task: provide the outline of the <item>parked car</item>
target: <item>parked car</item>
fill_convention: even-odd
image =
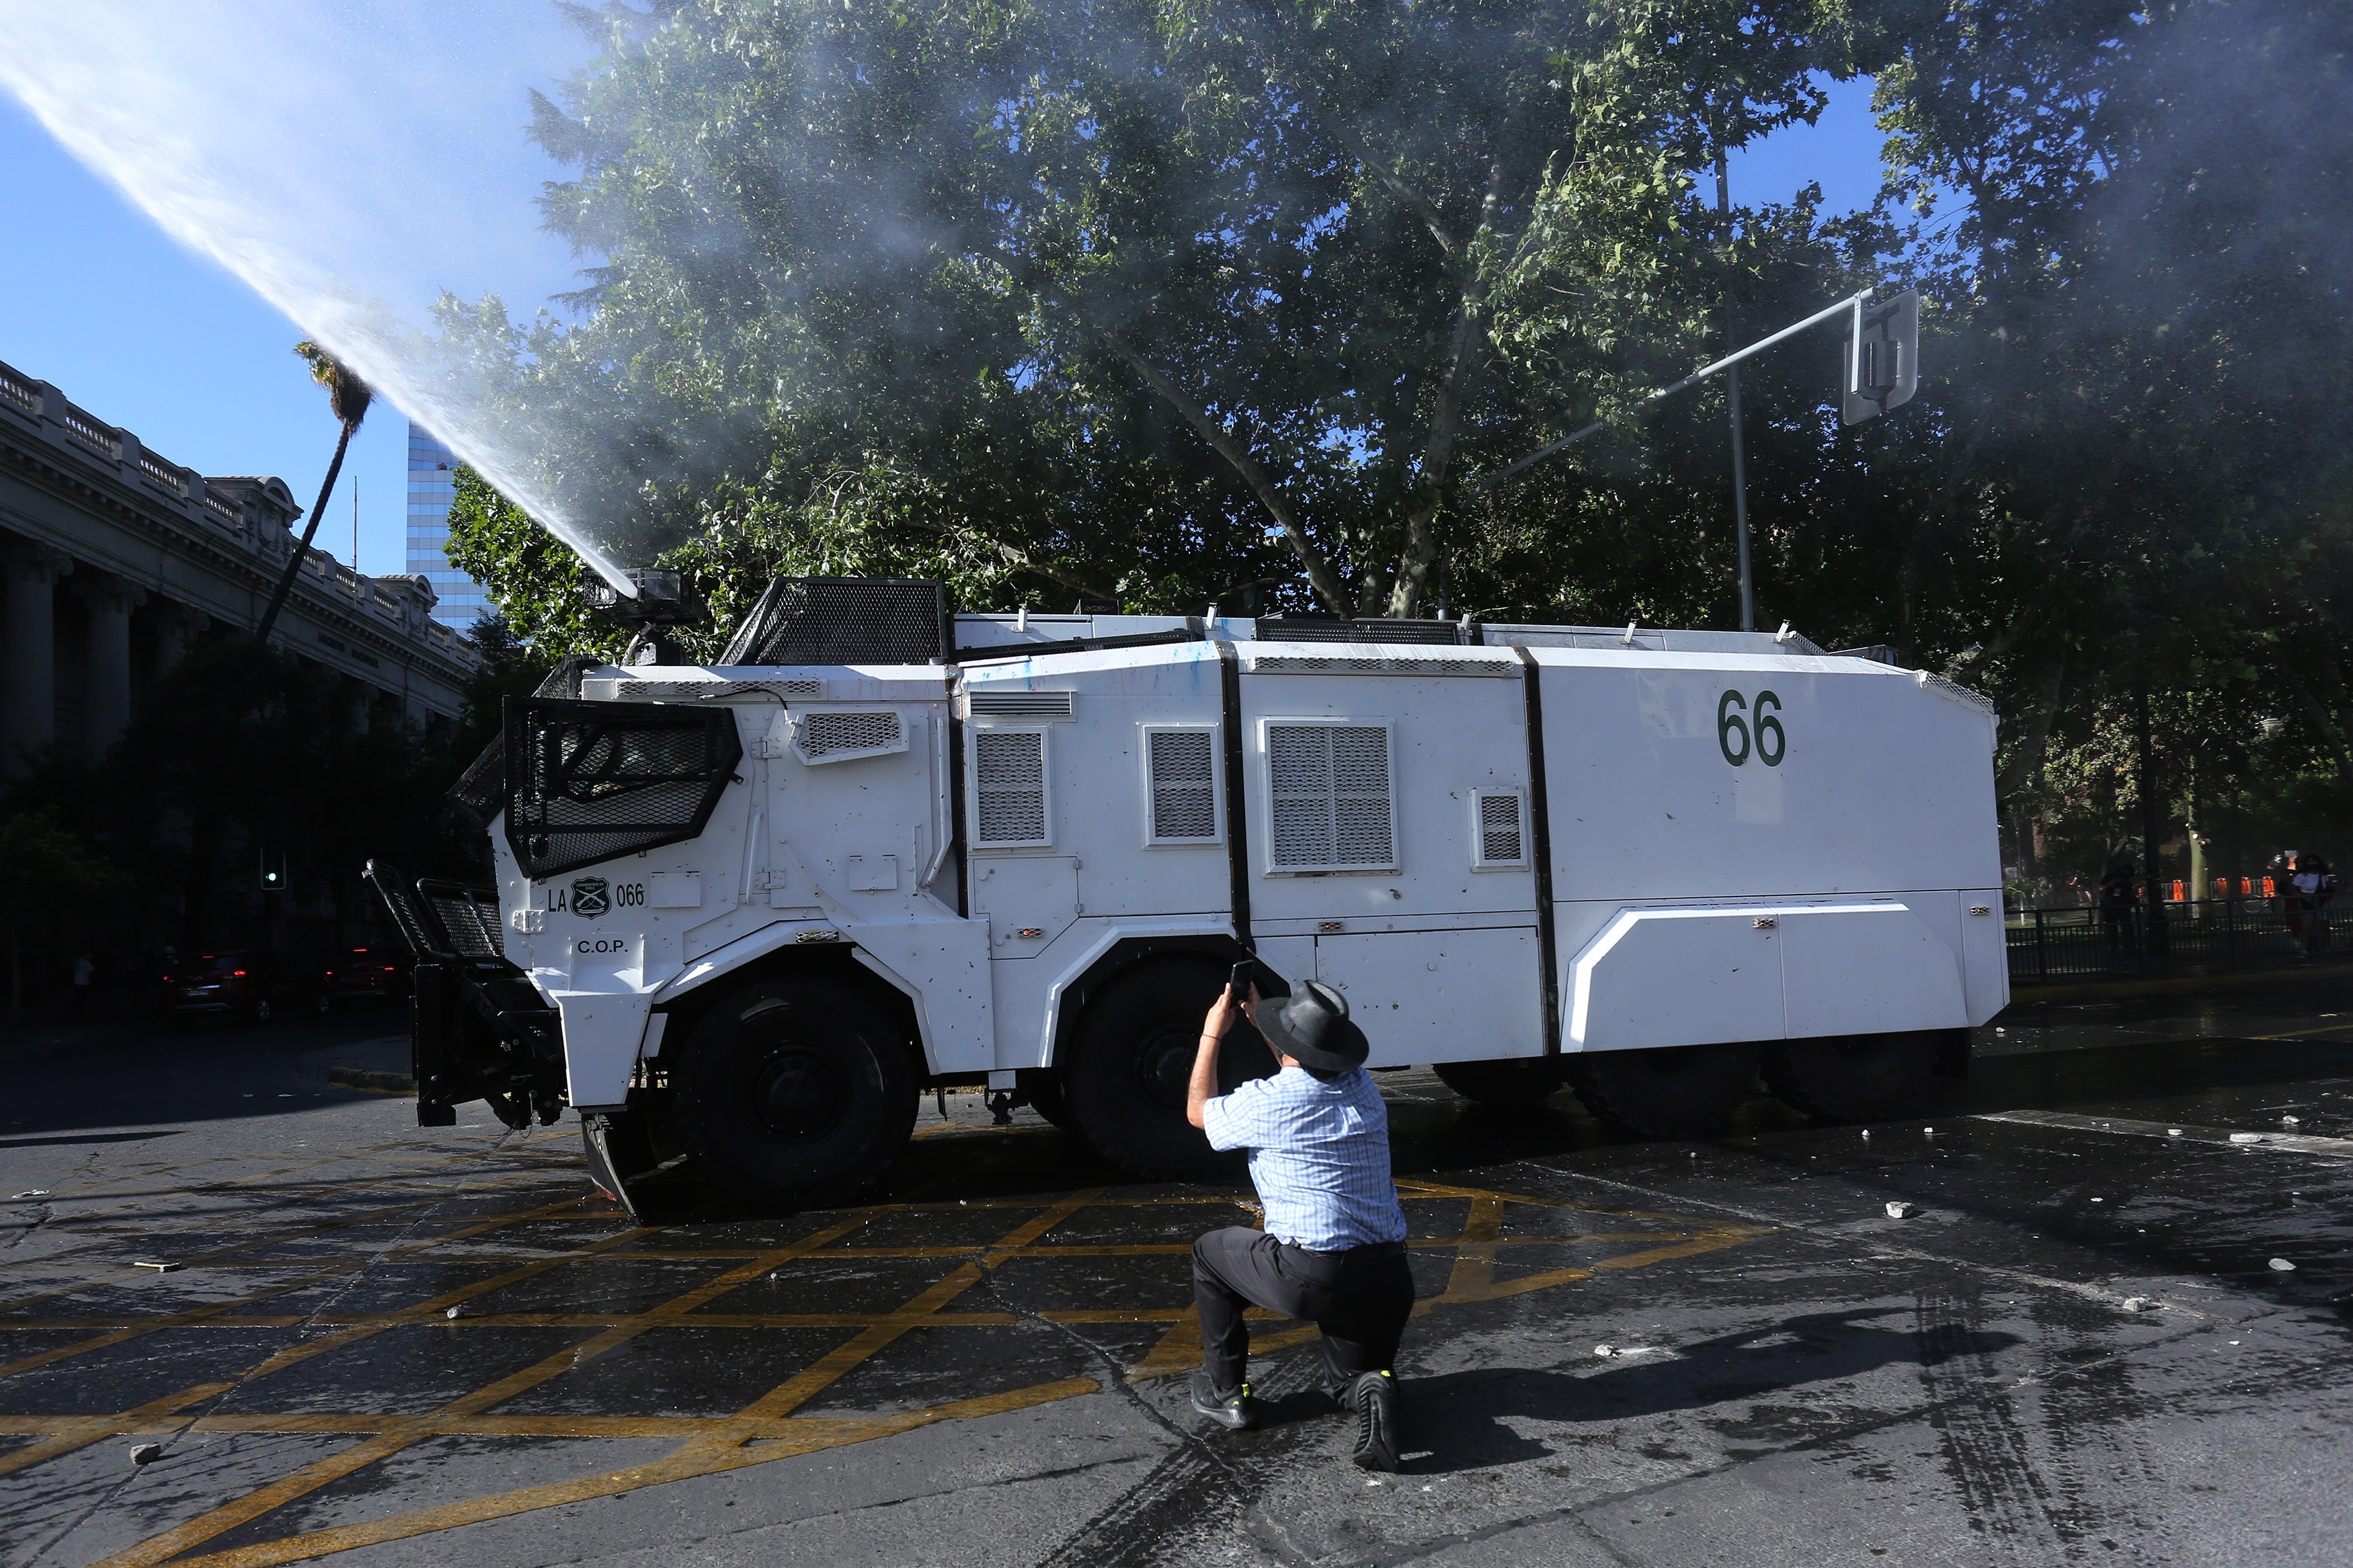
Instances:
[[[174,1022],[191,1022],[208,1016],[239,1016],[256,1024],[301,1013],[323,1014],[332,1005],[320,963],[301,963],[277,950],[243,950],[200,955],[178,964],[164,978],[167,1011]]]
[[[328,960],[323,980],[332,1003],[371,1002],[382,1005],[395,1005],[407,996],[410,982],[411,957],[406,951],[382,946],[359,946]]]

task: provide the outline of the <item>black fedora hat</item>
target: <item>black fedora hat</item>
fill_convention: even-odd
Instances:
[[[1369,1045],[1362,1031],[1349,1019],[1346,999],[1331,987],[1314,982],[1300,983],[1288,998],[1262,1000],[1256,1008],[1256,1025],[1273,1050],[1320,1071],[1338,1071],[1361,1065],[1368,1058]]]

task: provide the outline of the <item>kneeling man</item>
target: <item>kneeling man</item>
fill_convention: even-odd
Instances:
[[[1263,1231],[1234,1226],[1203,1235],[1194,1246],[1195,1285],[1205,1348],[1204,1368],[1192,1375],[1195,1409],[1235,1429],[1252,1426],[1257,1414],[1245,1376],[1249,1341],[1243,1315],[1247,1304],[1319,1324],[1330,1392],[1357,1416],[1356,1465],[1394,1471],[1398,1462],[1393,1362],[1414,1298],[1403,1242],[1407,1228],[1392,1179],[1385,1104],[1363,1066],[1369,1046],[1337,991],[1305,982],[1288,999],[1262,1003],[1253,984],[1246,1000],[1229,987],[1205,1019],[1189,1087],[1187,1116],[1217,1150],[1245,1148],[1264,1215]],[[1250,1017],[1279,1058],[1280,1072],[1217,1095],[1219,1046],[1239,1012]]]

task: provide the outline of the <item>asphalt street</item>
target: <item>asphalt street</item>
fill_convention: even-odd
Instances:
[[[1312,1327],[1264,1321],[1252,1370],[1271,1419],[1253,1433],[1214,1431],[1187,1410],[1181,1374],[1198,1360],[1186,1252],[1195,1233],[1250,1219],[1248,1189],[1134,1184],[1026,1112],[1000,1130],[969,1094],[926,1105],[911,1155],[862,1208],[783,1215],[743,1212],[672,1172],[636,1225],[586,1187],[572,1124],[513,1134],[472,1107],[455,1128],[418,1130],[407,1098],[331,1087],[318,1063],[398,1028],[393,1014],[189,1031],[105,1030],[0,1052],[0,1564],[1771,1564],[2340,1563],[2353,1537],[2353,1321],[2329,1299],[2353,1285],[2353,981],[2315,978],[2209,996],[2018,1008],[1981,1037],[1973,1076],[1929,1116],[1865,1128],[1814,1123],[1761,1100],[1722,1138],[1669,1144],[1611,1134],[1566,1095],[1508,1116],[1478,1110],[1421,1071],[1385,1075],[1420,1303],[1402,1356],[1406,1467],[1376,1479],[1346,1463],[1350,1429],[1316,1391]]]

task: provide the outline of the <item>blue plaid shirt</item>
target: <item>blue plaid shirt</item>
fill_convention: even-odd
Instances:
[[[1215,1150],[1250,1149],[1250,1172],[1264,1209],[1264,1230],[1289,1244],[1317,1251],[1335,1251],[1367,1244],[1403,1240],[1408,1231],[1392,1178],[1385,1104],[1368,1074],[1359,1067],[1324,1081],[1298,1067],[1286,1067],[1271,1077],[1247,1081],[1232,1093],[1208,1100],[1204,1119],[1208,1139]]]

